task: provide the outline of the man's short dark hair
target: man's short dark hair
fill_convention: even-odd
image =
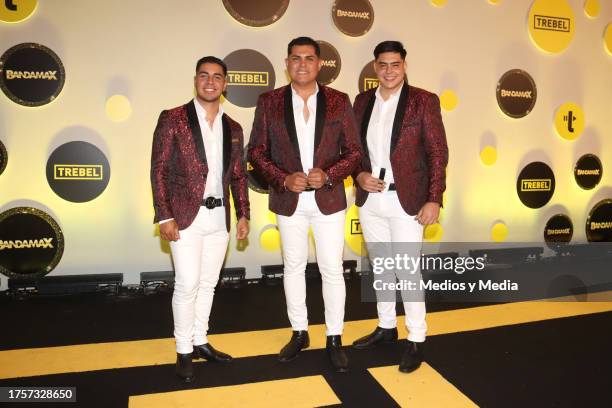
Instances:
[[[317,41],[309,37],[302,36],[295,38],[289,42],[287,49],[287,56],[291,55],[292,49],[295,46],[307,45],[313,47],[317,56],[320,57],[320,47]]]
[[[407,53],[402,43],[398,41],[383,41],[376,46],[374,50],[374,55],[375,59],[378,59],[379,55],[383,53],[392,52],[399,53],[402,59],[405,60]]]
[[[202,64],[207,63],[213,63],[218,65],[222,67],[224,75],[227,75],[227,65],[220,59],[216,57],[212,56],[206,56],[200,59],[199,59],[196,65],[196,73]]]

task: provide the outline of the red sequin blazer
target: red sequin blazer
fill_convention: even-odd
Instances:
[[[284,179],[293,172],[308,171],[302,167],[294,117],[290,84],[261,95],[258,101],[248,149],[249,162],[254,168],[269,184],[269,209],[276,214],[288,216],[294,214],[298,201],[298,194],[290,191],[284,187]],[[315,199],[320,211],[327,215],[343,210],[347,206],[343,180],[348,177],[363,155],[359,140],[358,131],[349,98],[346,94],[320,84],[317,99],[313,166],[325,170],[330,182],[315,192]]]
[[[436,202],[442,205],[442,195],[445,190],[446,167],[448,160],[448,150],[444,127],[441,119],[439,98],[434,94],[406,84],[402,86],[392,130],[390,153],[390,160],[399,201],[407,214],[416,215],[425,202]],[[361,145],[366,153],[353,173],[354,180],[361,171],[372,172],[367,145],[367,131],[375,100],[376,89],[371,89],[358,95],[355,100],[354,109],[358,125],[361,131]],[[368,197],[368,193],[357,185],[356,206],[362,206]]]
[[[154,133],[151,163],[151,179],[155,217],[154,222],[170,218],[174,218],[181,230],[191,225],[201,207],[208,171],[208,167],[204,145],[193,100],[184,105],[161,113]],[[223,171],[222,182],[225,201],[226,222],[227,230],[230,231],[229,188],[231,187],[237,219],[244,217],[249,218],[249,205],[247,181],[243,151],[243,134],[241,126],[224,113],[222,117],[223,141]]]

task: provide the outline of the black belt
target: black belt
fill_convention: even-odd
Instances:
[[[391,191],[396,191],[396,187],[395,183],[391,183],[389,186],[388,190]]]
[[[211,196],[208,197],[204,199],[203,198],[201,205],[206,207],[208,209],[213,209],[217,207],[220,207],[225,205],[225,198],[215,198]]]

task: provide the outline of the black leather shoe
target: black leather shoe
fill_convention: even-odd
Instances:
[[[357,349],[367,349],[375,347],[377,345],[384,343],[390,343],[395,341],[398,339],[398,335],[397,328],[388,329],[378,327],[371,333],[358,339],[353,343],[353,347]]]
[[[290,340],[282,349],[279,354],[278,359],[281,362],[288,362],[294,360],[298,355],[301,350],[309,347],[309,337],[308,332],[304,330],[305,331],[294,331]]]
[[[224,362],[224,363],[232,361],[233,358],[229,355],[225,353],[219,351],[214,348],[210,343],[206,343],[206,344],[194,346],[194,354],[195,358],[200,358],[205,359],[210,362]]]
[[[409,373],[419,368],[423,360],[423,343],[416,343],[408,340],[408,345],[401,359],[399,367],[399,371],[405,373]]]
[[[188,383],[192,382],[193,378],[194,378],[193,374],[192,353],[185,354],[177,353],[176,370],[176,375],[180,378],[185,382]]]
[[[336,372],[340,373],[344,373],[348,372],[348,358],[346,354],[342,348],[341,337],[340,335],[333,335],[331,336],[327,336],[326,349],[332,366]]]

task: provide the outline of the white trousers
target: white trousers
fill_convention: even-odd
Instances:
[[[370,258],[377,255],[372,251],[379,246],[368,245],[372,243],[417,243],[408,245],[412,252],[411,256],[419,257],[421,249],[423,228],[415,219],[403,210],[395,191],[389,191],[380,193],[370,193],[365,203],[359,210],[359,216],[364,238],[369,251]],[[423,297],[423,301],[404,301],[405,317],[405,323],[409,333],[408,340],[415,342],[425,342],[427,328],[425,303]],[[396,309],[396,302],[378,301],[377,306],[380,328],[393,328],[397,326]],[[402,278],[397,271],[395,277],[392,271],[383,271],[382,281],[395,281]],[[420,268],[415,271],[417,280],[421,278]],[[380,298],[379,291],[376,296]]]
[[[308,230],[311,226],[314,236],[317,262],[322,278],[322,288],[325,311],[326,335],[342,335],[346,292],[343,271],[344,227],[345,219],[345,210],[329,215],[322,215],[314,199],[314,192],[303,192],[300,197],[296,211],[292,216],[286,216],[276,215],[281,238],[284,267],[284,275],[283,280],[286,299],[288,316],[293,330],[308,330],[308,319],[306,303],[306,291],[305,270],[308,258],[309,248]]]
[[[217,207],[211,210],[201,207],[194,221],[188,228],[179,231],[180,239],[174,242],[170,242],[175,272],[175,283],[172,304],[174,323],[174,332],[177,352],[182,354],[191,353],[194,345],[201,345],[207,343],[208,322],[213,300],[214,293],[226,252],[229,238],[225,223],[225,207]]]

